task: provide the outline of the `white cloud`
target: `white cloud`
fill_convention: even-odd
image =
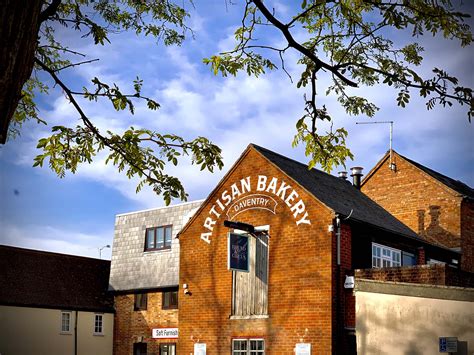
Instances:
[[[36,225],[13,225],[7,224],[2,227],[2,232],[0,242],[1,244],[15,246],[29,249],[42,250],[67,254],[71,254],[99,258],[99,248],[109,244],[112,248],[112,240],[113,232],[108,231],[94,234],[87,234],[76,230],[62,229],[54,226]],[[111,248],[104,248],[102,251],[102,259],[111,259]],[[110,226],[112,231],[114,227]]]
[[[114,39],[112,44],[104,47],[83,45],[82,50],[90,52],[90,57],[101,57],[101,62],[79,67],[71,81],[79,86],[94,76],[127,88],[137,73],[145,80],[143,93],[156,99],[162,105],[158,111],[149,111],[144,102],[137,102],[135,117],[126,112],[116,112],[108,101],[102,99],[97,103],[80,100],[86,112],[100,129],[121,132],[130,126],[145,127],[164,133],[177,133],[188,139],[204,135],[222,148],[225,164],[224,170],[213,173],[202,172],[185,159],[178,167],[168,166],[166,171],[180,177],[192,199],[206,197],[249,143],[255,143],[302,161],[306,161],[302,149],[291,149],[291,143],[295,130],[294,125],[303,112],[303,90],[298,90],[282,71],[271,72],[256,78],[241,74],[236,77],[221,78],[212,74],[210,68],[201,63],[202,53],[233,49],[235,44],[234,33],[235,25],[216,30],[210,18],[203,16],[195,20],[198,41],[187,42],[183,47],[158,47],[153,40],[127,35]],[[412,103],[405,109],[396,108],[394,89],[377,87],[359,89],[357,94],[370,97],[381,109],[372,121],[394,120],[394,148],[402,154],[443,173],[474,185],[474,175],[468,164],[474,163],[474,132],[471,125],[466,123],[465,108],[439,109],[427,112],[423,101],[412,96]],[[388,149],[389,125],[356,125],[355,121],[370,121],[365,118],[348,116],[332,96],[319,95],[318,102],[327,106],[334,120],[334,128],[346,127],[349,132],[348,145],[356,156],[354,163],[349,161],[347,166],[362,165],[368,171]],[[19,164],[30,166],[36,153],[36,141],[54,124],[76,124],[78,115],[61,93],[57,92],[48,98],[49,110],[44,106],[41,111],[50,123],[48,127],[29,125],[22,138],[14,143],[15,147],[0,148],[0,153]],[[164,203],[147,188],[135,195],[136,180],[129,180],[113,166],[104,164],[104,153],[98,155],[92,164],[80,166],[76,175],[68,175],[67,179],[95,181],[113,189],[145,208],[156,207]],[[422,44],[427,50],[425,58],[428,73],[440,61],[444,63],[447,70],[462,78],[466,85],[472,86],[474,79],[470,70],[473,48],[461,51],[452,43],[430,39]],[[104,236],[64,230],[55,226],[46,227],[36,226],[32,231],[48,238],[42,242],[45,248],[61,251],[77,249],[86,255],[86,245],[98,246],[108,244]],[[28,247],[37,247],[38,241],[25,227],[10,226],[6,235],[9,242]],[[289,50],[286,54],[286,67],[296,81],[301,68],[297,63],[298,54]],[[272,45],[282,47],[282,36],[278,33],[268,37]],[[328,76],[322,72],[319,79],[319,94],[328,84]],[[286,11],[285,6],[275,1],[277,11]],[[302,38],[305,34],[296,28],[295,36]],[[42,173],[51,174],[45,166]],[[321,130],[328,129],[323,123]]]

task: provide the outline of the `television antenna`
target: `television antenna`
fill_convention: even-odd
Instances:
[[[390,157],[389,168],[393,171],[397,170],[396,169],[396,165],[393,161],[393,151],[392,147],[393,137],[393,127],[394,121],[374,121],[370,122],[356,122],[356,124],[390,124],[390,130],[389,141],[390,139],[389,148]]]

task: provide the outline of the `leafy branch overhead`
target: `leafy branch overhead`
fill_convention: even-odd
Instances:
[[[426,35],[438,35],[450,40],[457,40],[462,47],[470,45],[473,41],[471,29],[465,22],[470,15],[458,11],[450,0],[346,0],[334,1],[324,0],[302,1],[299,11],[290,16],[282,14],[262,0],[246,0],[241,25],[235,32],[236,48],[203,60],[216,73],[236,75],[240,70],[256,77],[279,66],[292,79],[285,65],[285,56],[289,50],[296,51],[300,56],[299,62],[301,70],[296,87],[308,87],[309,94],[305,95],[305,114],[297,122],[293,145],[304,144],[306,155],[310,157],[309,168],[321,163],[322,168],[329,171],[336,165],[343,164],[347,157],[352,158],[352,154],[346,146],[347,131],[341,128],[325,132],[318,126],[324,121],[332,122],[332,118],[326,107],[317,103],[317,79],[326,76],[333,82],[325,89],[325,95],[336,95],[339,103],[349,115],[360,115],[373,116],[379,108],[364,95],[364,87],[379,85],[392,86],[398,93],[396,100],[398,106],[405,107],[409,102],[413,92],[426,99],[427,110],[432,109],[435,105],[450,106],[454,104],[464,105],[467,109],[467,115],[470,122],[474,113],[474,102],[471,88],[459,85],[459,80],[440,68],[432,68],[433,77],[424,77],[420,74],[422,61],[423,47],[415,41]],[[285,44],[281,48],[265,41],[266,31],[279,30]],[[414,42],[399,46],[392,40],[395,32],[410,33]],[[363,94],[355,95],[359,90]]]
[[[229,1],[228,6],[242,6],[241,22],[235,32],[235,48],[203,60],[217,74],[228,76],[243,72],[256,77],[279,68],[300,88],[305,88],[303,116],[297,120],[293,145],[304,144],[310,168],[318,164],[327,171],[353,157],[346,145],[347,131],[343,128],[333,128],[333,118],[327,108],[318,102],[318,94],[334,95],[348,114],[374,116],[378,108],[364,92],[364,87],[384,85],[393,87],[397,93],[395,99],[398,106],[405,107],[415,93],[425,98],[428,110],[436,106],[465,105],[470,122],[474,112],[471,88],[462,86],[458,79],[437,66],[429,77],[422,76],[423,48],[417,41],[424,35],[435,35],[459,42],[461,47],[472,44],[471,28],[464,22],[469,15],[461,12],[448,0],[301,0],[297,5],[291,0],[274,10],[271,0],[244,0],[237,2]],[[194,6],[193,2],[165,0],[156,1],[118,0],[6,0],[0,10],[0,37],[5,45],[0,47],[0,61],[3,65],[0,80],[0,143],[4,143],[7,128],[12,136],[19,132],[23,123],[30,119],[47,125],[36,105],[37,95],[47,95],[52,89],[61,90],[78,115],[78,122],[70,127],[65,124],[52,127],[51,136],[39,139],[38,148],[43,151],[35,158],[34,166],[42,166],[46,164],[61,177],[69,171],[75,173],[81,163],[91,163],[99,153],[129,177],[140,178],[136,191],[148,184],[169,203],[172,198],[186,199],[186,193],[179,179],[164,172],[167,164],[175,165],[187,155],[194,164],[210,171],[223,165],[220,148],[202,137],[187,140],[172,133],[157,132],[143,128],[130,127],[123,132],[100,131],[96,122],[80,104],[86,100],[92,101],[107,100],[117,112],[126,110],[134,114],[137,100],[144,101],[150,111],[159,109],[159,103],[143,93],[146,87],[139,77],[131,83],[131,92],[126,92],[114,83],[108,83],[97,77],[92,78],[89,86],[81,88],[70,86],[64,79],[65,73],[98,60],[62,43],[57,31],[69,31],[69,35],[85,38],[98,46],[106,46],[116,34],[126,31],[160,40],[166,45],[181,45],[191,30],[186,25],[189,15],[184,5]],[[397,33],[410,34],[413,42],[399,46],[394,40]],[[283,42],[282,47],[267,41],[269,31],[277,31]],[[286,61],[291,50],[300,59],[290,67]],[[322,87],[320,78],[327,78],[328,86]],[[282,8],[295,11],[291,14],[278,11]],[[329,128],[326,132],[321,126],[324,121]]]
[[[81,163],[91,163],[99,152],[105,152],[106,162],[114,165],[129,178],[138,177],[137,193],[145,185],[149,185],[157,194],[161,194],[168,205],[174,197],[186,201],[187,195],[180,180],[163,172],[167,163],[175,165],[187,155],[192,163],[212,172],[216,167],[222,169],[223,163],[220,148],[202,136],[188,141],[174,134],[164,134],[146,129],[131,127],[122,133],[108,131],[102,133],[80,104],[79,97],[92,101],[108,100],[116,111],[128,110],[131,114],[135,114],[135,100],[144,100],[149,110],[157,110],[160,105],[153,99],[142,94],[143,81],[137,77],[133,82],[133,92],[125,93],[115,84],[106,83],[96,77],[91,79],[92,86],[79,89],[70,87],[61,77],[63,72],[80,65],[91,63],[99,59],[85,59],[86,55],[64,45],[57,40],[56,32],[58,28],[66,28],[83,37],[89,37],[97,45],[105,45],[110,42],[110,34],[133,30],[138,35],[152,36],[163,41],[165,45],[180,45],[190,30],[184,23],[188,15],[184,8],[169,1],[125,1],[119,2],[83,0],[79,1],[65,0],[53,0],[49,3],[35,0],[40,9],[38,25],[39,44],[34,50],[34,65],[32,75],[22,90],[20,99],[10,127],[10,134],[15,134],[26,120],[33,119],[45,124],[36,105],[35,93],[48,94],[49,88],[38,78],[41,71],[48,74],[54,86],[60,88],[79,116],[79,123],[72,127],[62,125],[54,126],[50,136],[40,139],[37,146],[43,152],[34,159],[34,166],[43,166],[46,160],[50,168],[60,177],[64,177],[67,171],[75,173]]]

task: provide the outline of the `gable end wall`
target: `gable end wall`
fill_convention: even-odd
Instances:
[[[331,354],[333,334],[333,314],[332,303],[333,293],[332,254],[332,233],[328,231],[328,225],[332,223],[333,213],[315,199],[252,148],[228,174],[200,212],[180,235],[180,286],[188,285],[189,294],[179,293],[180,310],[179,315],[180,340],[178,346],[178,353],[187,354],[193,352],[193,344],[197,341],[206,343],[208,354],[230,354],[231,339],[241,337],[265,339],[266,354],[292,354],[295,346],[301,339],[312,344],[314,353]],[[275,213],[259,209],[247,210],[233,219],[255,225],[270,225],[269,257],[268,318],[260,319],[231,319],[232,273],[227,268],[227,234],[229,230],[223,226],[223,221],[228,218],[224,210],[216,219],[209,245],[199,237],[206,230],[203,226],[217,198],[233,184],[249,176],[253,186],[259,174],[283,180],[294,188],[305,203],[312,224],[296,226],[295,219],[290,209],[283,201],[276,198],[278,204]],[[256,193],[253,189],[248,194]]]
[[[457,196],[447,188],[425,174],[395,153],[394,160],[397,167],[396,172],[389,170],[388,161],[381,164],[363,183],[361,190],[397,218],[426,240],[450,248],[461,247],[461,198]]]

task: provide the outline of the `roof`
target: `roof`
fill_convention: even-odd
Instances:
[[[466,184],[458,180],[453,179],[429,168],[402,155],[398,153],[397,154],[401,157],[421,170],[446,186],[466,197],[474,199],[474,189],[470,187]]]
[[[255,149],[289,176],[325,205],[333,211],[346,217],[350,216],[350,220],[366,223],[379,228],[390,232],[407,236],[421,240],[417,234],[375,202],[353,186],[350,182],[315,169],[308,170],[307,165],[301,163],[259,146],[251,144]]]
[[[75,310],[109,312],[113,312],[113,296],[107,293],[110,265],[110,261],[20,248],[0,245],[0,304],[7,305]]]

